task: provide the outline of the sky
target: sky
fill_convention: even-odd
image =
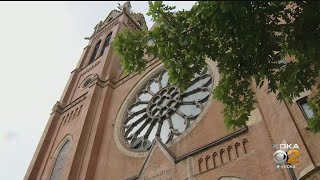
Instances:
[[[7,180],[18,180],[23,179],[49,117],[53,106],[60,98],[72,70],[74,70],[84,48],[88,42],[84,37],[89,37],[92,33],[96,24],[101,20],[105,19],[111,10],[117,9],[118,3],[123,4],[123,1],[113,1],[111,2],[0,2],[0,80],[1,84],[0,89],[0,178]],[[149,29],[153,23],[150,17],[146,16],[148,9],[148,2],[144,1],[139,2],[131,1],[132,9],[135,12],[144,13]],[[170,5],[175,5],[177,10],[186,9],[190,9],[195,2],[194,1],[176,2],[172,1],[168,2],[163,3]]]

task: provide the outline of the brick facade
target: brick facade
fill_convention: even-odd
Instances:
[[[222,177],[233,179],[260,180],[319,179],[320,153],[320,134],[314,134],[306,130],[307,122],[301,111],[296,103],[291,105],[286,102],[277,102],[275,94],[268,94],[266,87],[255,89],[257,102],[256,108],[253,112],[247,128],[228,131],[225,127],[223,120],[223,105],[215,100],[210,99],[205,111],[194,127],[176,140],[166,145],[158,140],[154,141],[150,151],[142,153],[132,153],[122,146],[119,134],[120,109],[125,105],[126,99],[140,82],[162,66],[160,61],[151,58],[144,73],[138,74],[123,75],[119,59],[110,46],[105,47],[103,55],[97,57],[93,63],[88,64],[92,52],[96,43],[101,39],[103,43],[106,36],[112,32],[111,40],[119,32],[126,28],[138,30],[146,27],[140,27],[138,21],[144,21],[139,14],[130,14],[125,8],[122,12],[113,10],[103,23],[95,31],[83,53],[76,68],[71,74],[68,82],[61,98],[54,107],[26,175],[24,179],[49,179],[62,143],[67,139],[71,139],[71,146],[68,152],[68,158],[63,169],[61,179],[95,179],[100,180],[143,179],[147,180],[156,179],[178,180],[187,179],[218,179]],[[299,158],[300,163],[291,172],[286,169],[277,169],[272,157],[275,150],[272,145],[284,142],[299,145],[301,154]],[[219,79],[219,74],[212,64],[213,76]],[[90,79],[86,87],[82,85],[86,79]],[[315,89],[306,95],[311,96],[315,93]],[[98,54],[101,50],[101,45]]]

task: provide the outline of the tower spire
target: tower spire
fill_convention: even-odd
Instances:
[[[131,8],[132,8],[130,1],[126,1],[122,6],[118,3],[119,6],[117,7],[122,11],[124,11],[128,13],[129,14],[133,13],[132,12]]]

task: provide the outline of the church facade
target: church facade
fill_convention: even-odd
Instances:
[[[46,127],[25,176],[25,180],[61,180],[72,179],[123,180],[127,179],[156,180],[290,180],[298,179],[305,180],[320,180],[320,134],[311,133],[307,128],[309,118],[313,115],[307,106],[308,97],[315,95],[316,89],[302,93],[292,104],[285,102],[278,102],[274,94],[268,94],[265,86],[260,89],[255,89],[257,103],[256,108],[251,114],[247,127],[230,131],[226,129],[223,119],[223,105],[212,98],[211,92],[219,82],[219,74],[215,62],[207,60],[207,66],[200,74],[196,74],[190,87],[183,91],[168,82],[168,74],[160,60],[153,58],[149,59],[146,70],[141,74],[123,75],[120,60],[109,44],[118,33],[127,28],[137,31],[147,29],[146,23],[142,14],[132,12],[130,2],[126,2],[120,9],[111,11],[104,21],[98,23],[88,45],[84,50],[77,66],[72,72],[61,98],[54,106]],[[293,154],[288,153],[290,159],[296,161],[289,164],[285,161],[281,161],[283,157],[275,152],[285,144],[293,145],[282,150],[288,152],[293,148]]]

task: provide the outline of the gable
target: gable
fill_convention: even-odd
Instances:
[[[152,147],[146,160],[139,174],[139,179],[164,179],[171,178],[174,176],[175,168],[175,161],[173,157],[165,147],[160,140],[156,139],[155,139],[153,143]]]

